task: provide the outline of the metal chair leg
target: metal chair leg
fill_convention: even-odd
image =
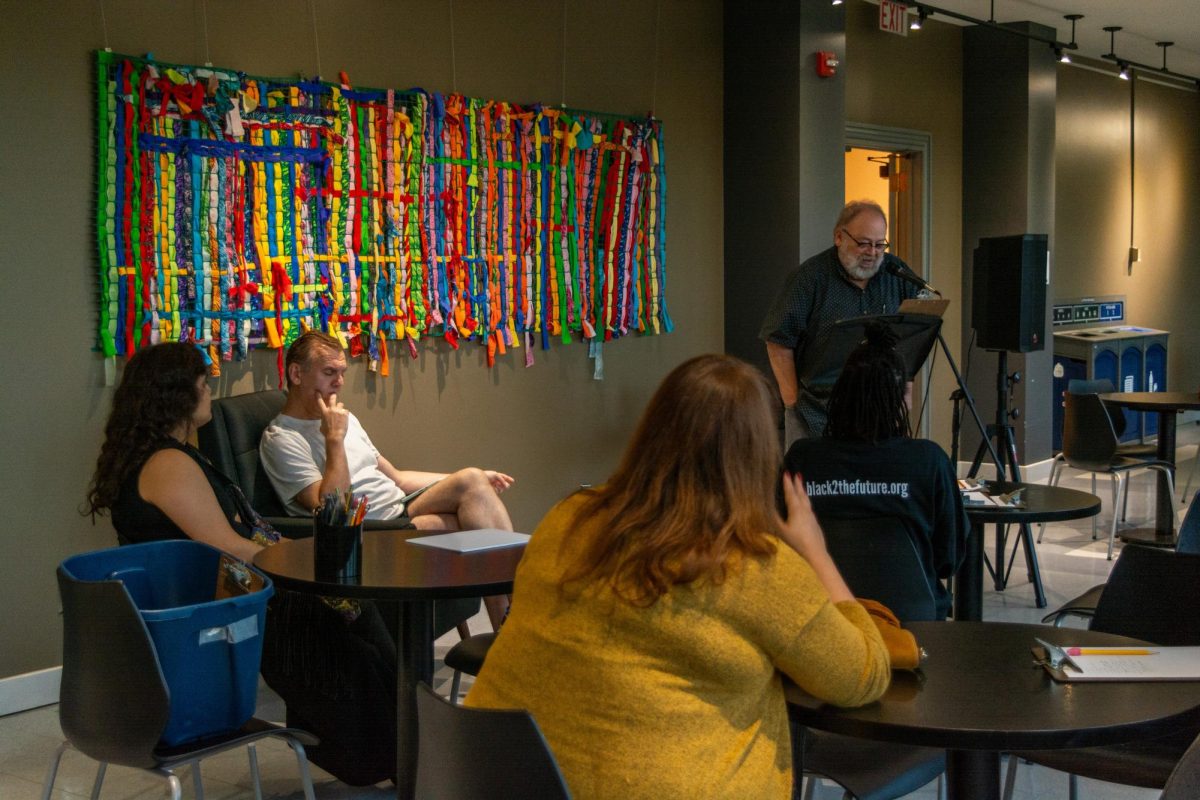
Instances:
[[[91,796],[92,800],[99,800],[101,790],[104,780],[107,766],[107,762],[100,762],[98,766],[96,777],[94,781],[92,794]]]
[[[1069,789],[1068,796],[1069,800],[1078,800],[1078,776],[1072,773],[1073,774],[1069,774]]]
[[[1017,755],[1009,753],[1008,762],[1002,796],[1003,800],[1012,800],[1013,795],[1015,788],[1015,783],[1019,759]]]
[[[1198,447],[1196,453],[1193,457],[1192,467],[1184,490],[1180,497],[1180,503],[1188,503],[1188,498],[1193,480],[1196,476],[1197,472],[1200,467],[1200,447]]]
[[[256,747],[254,743],[247,744],[247,753],[250,771],[253,783],[255,796],[255,800],[262,800],[262,794],[260,777]]]
[[[1098,534],[1098,515],[1092,517],[1092,539],[1096,541]],[[1091,492],[1094,496],[1096,493],[1096,472],[1091,472]],[[1114,496],[1114,504],[1115,502],[1115,494]],[[1115,505],[1114,507],[1114,514],[1115,512]]]
[[[461,671],[455,670],[453,675],[451,687],[450,689],[449,700],[452,704],[457,704],[461,680]]]
[[[817,787],[821,779],[813,775],[807,775],[805,778],[805,785],[803,797],[803,800],[815,800]]]
[[[285,739],[295,755],[298,763],[298,770],[301,779],[305,800],[316,800],[308,761],[305,749],[301,742],[289,736]]]
[[[43,785],[42,800],[50,800],[54,783],[56,778],[56,774],[63,754],[70,743],[65,740],[56,750]]]
[[[1052,464],[1047,486],[1055,487],[1061,478],[1062,470],[1065,470],[1065,461],[1060,461],[1060,457],[1056,456]],[[1040,522],[1037,543],[1040,544],[1044,535],[1046,524]],[[1061,463],[1062,469],[1059,468]]]
[[[1116,498],[1114,502],[1112,520],[1107,555],[1107,560],[1111,561],[1113,556],[1113,551],[1115,540],[1115,535],[1118,524],[1117,508],[1128,492],[1128,477],[1119,473],[1112,473],[1112,477],[1116,485]]]
[[[200,763],[198,760],[192,763],[192,773],[194,794],[197,800],[203,800],[204,796],[202,780],[200,769]]]

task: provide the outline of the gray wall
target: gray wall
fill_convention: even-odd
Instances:
[[[1200,296],[1200,265],[1193,242],[1200,213],[1200,94],[1138,80],[1136,87],[1136,181],[1133,207],[1135,244],[1142,250],[1130,276],[1126,263],[1130,237],[1130,84],[1113,76],[1061,64],[1058,69],[1058,142],[1056,166],[1057,265],[1049,291],[1052,298],[1070,298],[1098,294],[1125,294],[1128,323],[1169,330],[1169,388],[1194,391],[1200,384],[1200,327],[1197,323],[1197,300]]]
[[[655,17],[640,0],[566,0],[567,72],[563,96],[563,2],[454,1],[455,61],[450,53],[448,4],[439,0],[317,2],[321,67],[328,78],[345,69],[355,84],[451,91],[480,96],[521,102],[542,101],[626,114],[654,112],[665,121],[668,177],[668,298],[677,333],[615,342],[605,348],[605,381],[594,381],[584,345],[555,345],[526,370],[521,350],[487,370],[479,347],[424,346],[417,361],[392,348],[392,377],[371,376],[360,363],[350,367],[348,403],[393,463],[443,471],[474,463],[508,471],[519,480],[505,497],[519,529],[531,530],[550,505],[581,482],[601,482],[613,467],[642,407],[665,372],[689,356],[722,349],[721,8],[716,1],[664,0],[655,70]],[[92,51],[104,44],[98,3],[86,0],[53,3],[2,2],[4,58],[1,178],[0,267],[7,288],[0,297],[5,371],[11,378],[0,399],[3,427],[0,552],[0,677],[55,665],[61,660],[54,568],[68,554],[116,544],[107,519],[95,525],[77,513],[91,473],[110,399],[101,358],[91,351],[97,311],[95,291]],[[265,76],[317,73],[310,5],[303,0],[188,3],[156,0],[106,0],[104,7],[112,50],[185,63],[211,62]],[[262,353],[246,363],[227,365],[217,394],[236,394],[275,385],[274,353]],[[203,37],[207,9],[208,59]]]
[[[764,344],[757,337],[763,317],[786,278],[804,259],[830,246],[832,225],[844,201],[844,75],[822,79],[815,71],[816,51],[834,52],[840,59],[845,50],[844,10],[819,0],[797,3],[792,0],[755,0],[726,3],[725,12],[725,142],[725,351],[755,363],[770,375]]]
[[[972,273],[973,252],[980,238],[1035,233],[1049,236],[1052,260],[1055,246],[1054,184],[1056,65],[1052,51],[1044,44],[978,25],[964,30],[963,127],[963,279],[964,293],[963,338],[969,341],[971,323]],[[1049,314],[1044,314],[1040,337],[1045,349],[1024,354],[1010,353],[1007,360],[1007,374],[1021,373],[1022,379],[1013,388],[1008,408],[1020,415],[1003,421],[1013,426],[1019,463],[1029,463],[1050,457],[1051,361]],[[976,350],[971,356],[974,365],[967,382],[985,423],[995,422],[998,404],[996,391],[999,360],[996,353]],[[965,424],[962,442],[966,456],[972,455],[980,441],[978,428]],[[1016,22],[1010,27],[1049,39],[1054,32],[1044,26]],[[1021,301],[1016,297],[995,297],[989,303],[1015,308]]]

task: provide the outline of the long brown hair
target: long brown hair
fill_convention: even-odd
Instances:
[[[116,501],[122,484],[132,474],[138,471],[149,457],[172,437],[179,424],[190,418],[200,401],[197,385],[199,378],[208,372],[203,357],[195,345],[181,342],[157,344],[137,352],[129,359],[113,397],[112,408],[105,430],[105,437],[87,497],[83,513],[94,515],[111,508]]]
[[[586,580],[607,582],[618,596],[635,605],[650,606],[673,586],[704,578],[720,584],[737,556],[763,557],[775,553],[775,494],[781,456],[777,427],[772,423],[772,392],[760,371],[731,356],[704,354],[674,368],[652,397],[615,473],[604,486],[591,491],[575,514],[573,526],[594,525],[596,533],[577,561],[567,569],[559,587]]]

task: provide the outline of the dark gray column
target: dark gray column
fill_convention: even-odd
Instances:
[[[724,40],[724,238],[725,294],[724,323],[726,352],[753,362],[769,372],[764,347],[757,335],[761,320],[787,276],[802,260],[832,244],[832,226],[844,200],[845,66],[839,66],[837,75],[821,79],[816,73],[816,51],[829,51],[845,59],[845,22],[843,8],[822,0],[737,0],[725,3]]]
[[[981,237],[1037,233],[1048,234],[1052,269],[1055,260],[1054,217],[1054,174],[1056,63],[1049,45],[979,25],[964,30],[963,123],[963,343],[971,340],[972,254]],[[1020,410],[1020,416],[1012,421],[1020,463],[1029,464],[1051,456],[1052,348],[1048,308],[1042,337],[1046,350],[1008,356],[1009,371],[1020,371],[1023,381],[1016,386],[1011,405]],[[997,354],[975,349],[970,355],[969,386],[985,422],[994,422],[996,413]],[[979,444],[979,434],[968,417],[963,426],[963,458],[969,459]],[[1056,38],[1054,29],[1032,23],[1013,23],[1009,27],[1051,39]],[[1016,301],[1011,298],[994,298],[989,301],[1002,304]]]

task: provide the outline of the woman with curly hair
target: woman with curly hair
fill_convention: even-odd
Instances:
[[[789,798],[792,790],[792,755],[783,682],[784,674],[813,695],[842,706],[875,701],[890,684],[889,654],[866,610],[855,601],[832,562],[800,481],[789,474],[782,479],[786,518],[777,512],[780,455],[771,391],[760,372],[733,357],[712,354],[691,359],[670,373],[652,398],[616,472],[603,487],[574,494],[553,508],[534,532],[517,572],[512,607],[465,702],[470,706],[528,709],[541,727],[575,798]]]
[[[121,544],[188,538],[211,545],[244,560],[279,540],[279,534],[252,509],[236,484],[214,467],[190,442],[198,428],[211,419],[211,395],[204,358],[194,344],[163,343],[141,350],[129,359],[116,392],[84,513],[110,513]],[[262,664],[262,676],[287,704],[288,723],[316,733],[322,742],[308,751],[312,761],[348,784],[366,786],[394,776],[396,655],[394,642],[373,604],[333,598],[315,598],[279,590],[269,603]]]

